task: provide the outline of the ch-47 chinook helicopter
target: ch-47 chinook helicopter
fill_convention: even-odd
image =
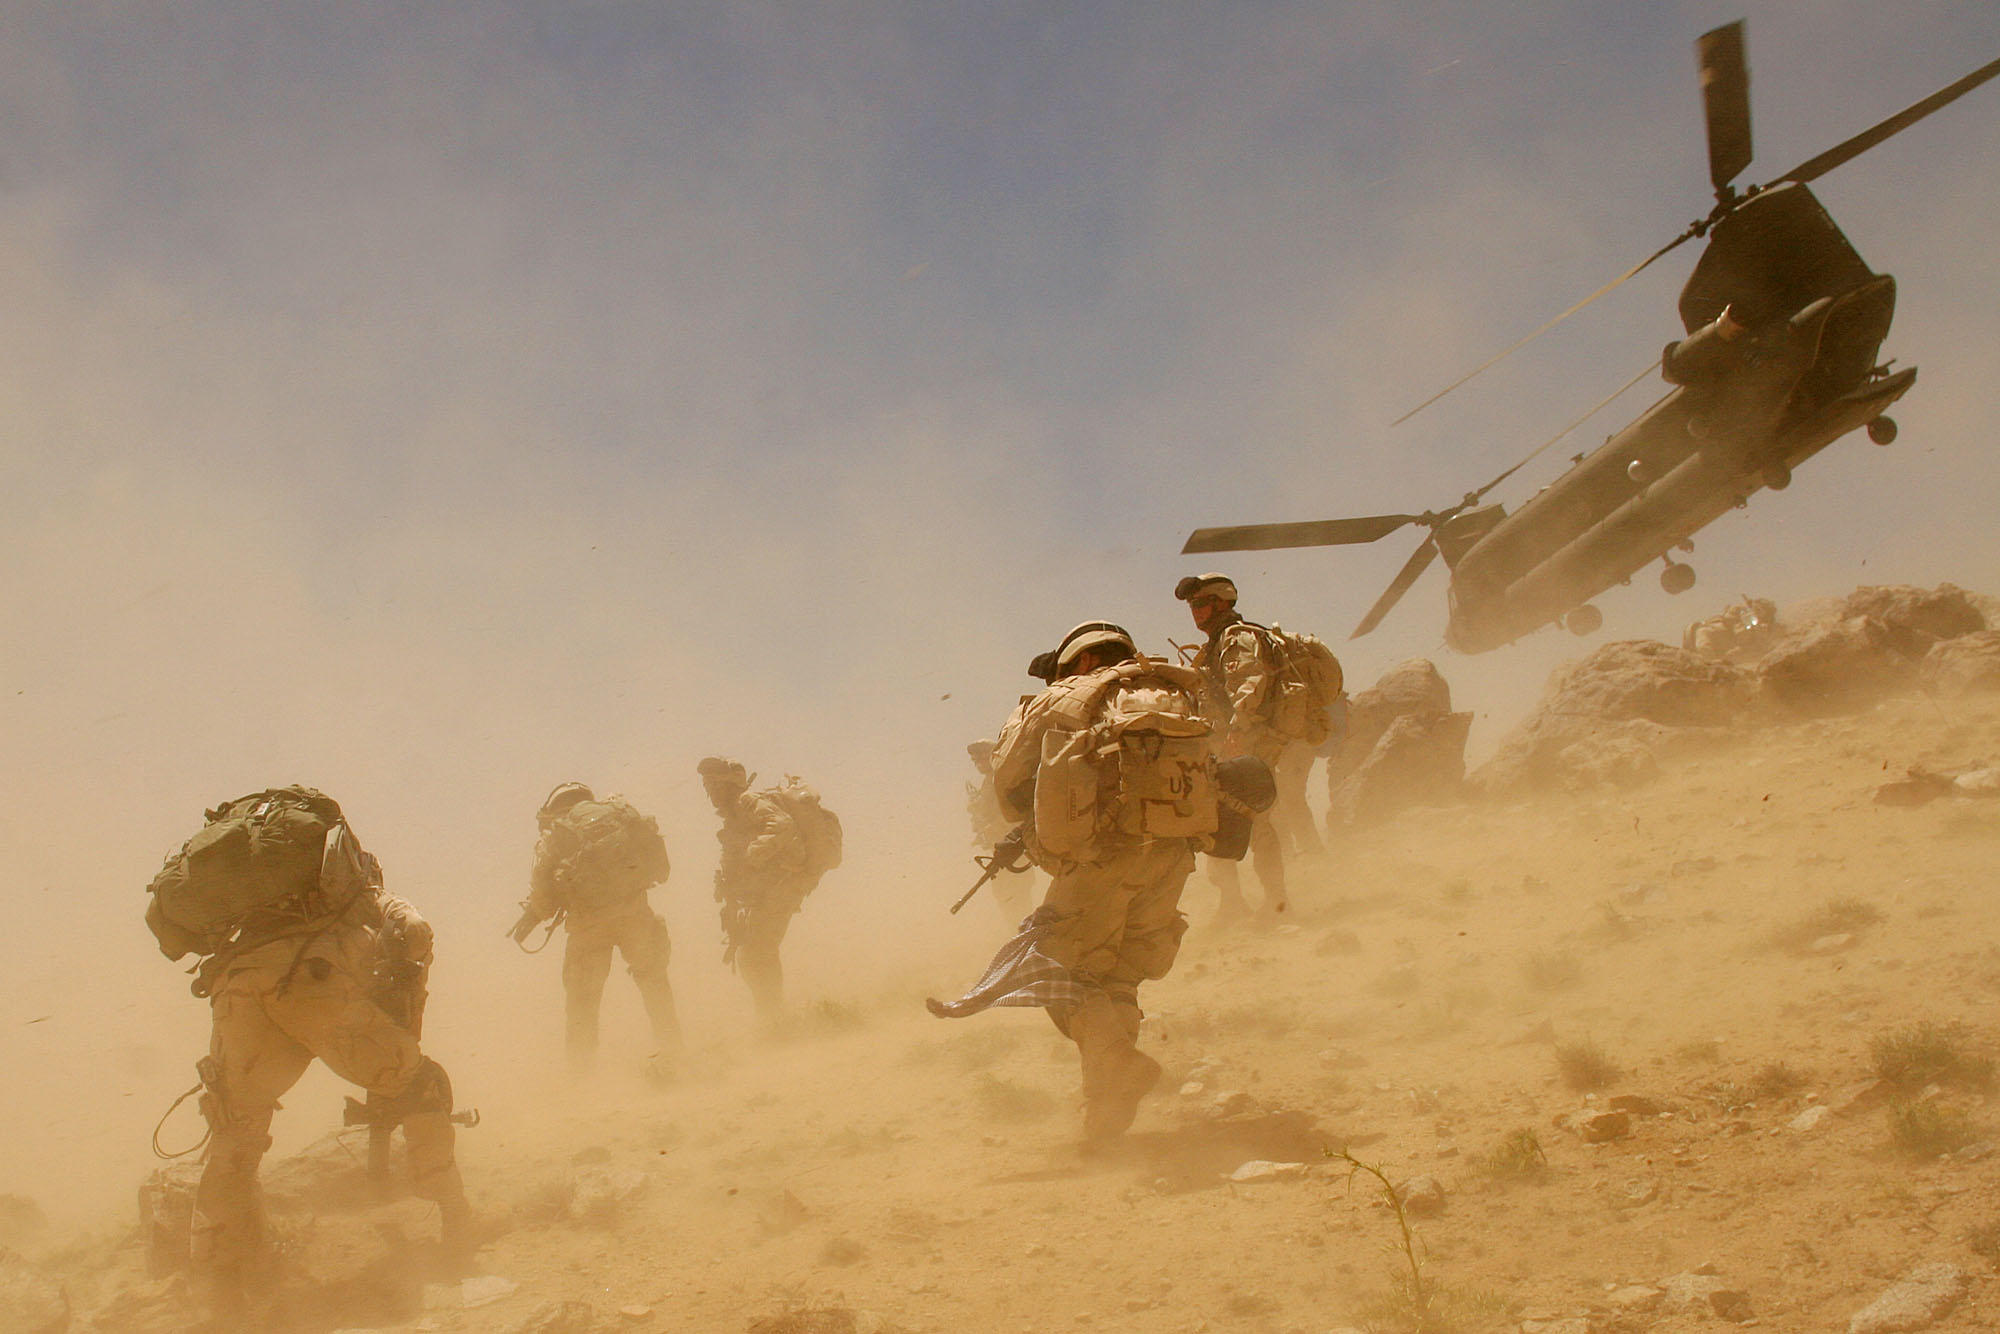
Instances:
[[[1191,553],[1370,543],[1412,523],[1430,531],[1353,633],[1368,634],[1438,555],[1451,571],[1447,644],[1463,653],[1487,652],[1557,620],[1580,635],[1596,631],[1603,616],[1588,600],[1655,560],[1665,560],[1660,583],[1671,594],[1693,587],[1694,570],[1672,558],[1699,530],[1761,488],[1784,489],[1799,464],[1856,427],[1888,445],[1898,428],[1884,413],[1916,380],[1914,367],[1892,371],[1876,360],[1894,313],[1895,279],[1871,271],[1806,186],[1821,176],[2000,73],[1999,59],[1760,187],[1738,194],[1732,183],[1752,159],[1743,25],[1740,21],[1706,33],[1696,42],[1715,204],[1712,211],[1639,264],[1407,413],[1404,420],[1691,238],[1707,237],[1707,245],[1681,292],[1678,312],[1687,335],[1667,346],[1659,368],[1673,390],[1512,513],[1482,500],[1522,463],[1442,511],[1199,529],[1182,549]]]

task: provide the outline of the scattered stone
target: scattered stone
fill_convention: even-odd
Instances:
[[[1658,1197],[1659,1189],[1658,1183],[1648,1179],[1633,1179],[1626,1184],[1624,1194],[1626,1202],[1635,1207],[1651,1203]]]
[[[1809,1132],[1816,1129],[1833,1114],[1833,1108],[1823,1104],[1807,1108],[1792,1119],[1788,1124],[1789,1129],[1796,1132]]]
[[[1628,1137],[1631,1132],[1631,1119],[1628,1113],[1621,1111],[1588,1109],[1570,1116],[1568,1125],[1585,1143],[1604,1143]]]
[[[427,1310],[469,1309],[484,1306],[504,1299],[518,1290],[519,1285],[513,1281],[498,1275],[482,1275],[459,1281],[424,1285],[422,1292],[422,1307]]]
[[[1646,1096],[1633,1094],[1612,1095],[1605,1104],[1610,1110],[1629,1113],[1634,1116],[1651,1117],[1660,1115],[1670,1109],[1664,1102]]]
[[[623,1206],[641,1193],[647,1184],[647,1174],[635,1169],[614,1169],[598,1166],[581,1167],[571,1176],[568,1216],[574,1221],[602,1223],[611,1221]]]
[[[1254,1114],[1261,1108],[1256,1099],[1245,1092],[1232,1090],[1218,1093],[1210,1105],[1209,1112],[1212,1118],[1221,1119],[1233,1116]]]
[[[0,1253],[0,1328],[20,1334],[60,1334],[70,1328],[71,1312],[69,1299],[61,1284],[10,1254]]]
[[[1241,1183],[1259,1182],[1302,1177],[1307,1173],[1306,1163],[1298,1162],[1278,1162],[1267,1160],[1251,1160],[1243,1163],[1229,1175],[1229,1180]]]
[[[506,1327],[506,1334],[596,1334],[598,1323],[596,1312],[590,1304],[582,1301],[567,1300],[540,1304],[522,1320]]]
[[[1729,1287],[1719,1276],[1696,1272],[1686,1272],[1661,1280],[1662,1298],[1660,1305],[1667,1313],[1711,1315],[1736,1323],[1751,1319],[1753,1312],[1747,1294]]]
[[[866,1250],[861,1244],[847,1236],[836,1236],[829,1239],[822,1247],[818,1257],[822,1263],[845,1267],[858,1263],[865,1258]]]
[[[1441,1183],[1434,1176],[1422,1175],[1410,1179],[1397,1187],[1397,1194],[1406,1212],[1417,1217],[1430,1217],[1443,1213],[1446,1203],[1446,1193]]]
[[[2000,796],[2000,767],[1988,767],[1959,774],[1953,780],[1953,785],[1961,796],[1982,797]]]
[[[1926,1328],[1952,1309],[1963,1296],[1967,1288],[1967,1279],[1957,1266],[1946,1262],[1933,1262],[1916,1267],[1851,1318],[1847,1327],[1848,1334],[1889,1334]]]
[[[1607,1294],[1606,1301],[1609,1306],[1619,1311],[1644,1312],[1651,1311],[1660,1305],[1664,1295],[1661,1288],[1641,1284],[1617,1287]]]
[[[1871,1080],[1847,1087],[1828,1099],[1825,1104],[1837,1116],[1846,1118],[1880,1105],[1887,1099],[1892,1090],[1883,1080]]]
[[[634,1304],[620,1307],[618,1313],[624,1320],[639,1321],[649,1318],[653,1313],[653,1308],[645,1305]]]

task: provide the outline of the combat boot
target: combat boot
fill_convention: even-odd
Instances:
[[[1137,1007],[1120,1007],[1105,995],[1093,996],[1069,1018],[1069,1032],[1079,1049],[1086,1102],[1084,1125],[1086,1142],[1098,1146],[1125,1133],[1134,1122],[1140,1101],[1157,1083],[1162,1073],[1159,1063],[1136,1049]]]

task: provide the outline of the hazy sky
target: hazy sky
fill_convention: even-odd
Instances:
[[[658,804],[693,875],[709,852],[691,765],[711,749],[815,777],[845,811],[864,867],[924,839],[960,846],[963,742],[997,728],[1033,654],[1082,617],[1121,618],[1154,650],[1192,633],[1170,592],[1193,526],[1440,507],[1487,479],[1659,354],[1693,245],[1416,422],[1390,429],[1398,412],[1661,243],[1709,205],[1692,40],[1747,11],[1760,181],[2000,54],[2000,7],[1965,3],[1232,4],[88,3],[0,5],[0,545],[5,631],[0,883],[63,960],[102,924],[142,958],[141,886],[209,801],[268,784],[306,780],[341,796],[384,861],[469,921],[507,916],[546,788],[579,776]],[[1924,368],[1892,450],[1852,436],[1699,538],[1697,591],[1669,601],[1646,574],[1603,600],[1607,635],[1665,634],[1745,591],[1792,597],[1894,579],[2000,588],[1994,384],[2000,381],[2000,85],[1990,85],[1815,187],[1865,259],[1902,284],[1886,355]],[[1372,548],[1225,558],[1252,615],[1344,636],[1416,541],[1402,533]],[[1575,641],[1553,630],[1500,654],[1439,660],[1488,745]],[[1409,653],[1443,653],[1441,571],[1346,657],[1357,685]],[[1644,405],[1657,381],[1578,432],[1582,450]],[[1560,449],[1498,496],[1516,503],[1560,468]]]

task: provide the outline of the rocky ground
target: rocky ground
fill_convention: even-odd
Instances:
[[[1411,1257],[1434,1330],[1594,1331],[1988,1329],[2000,1322],[2000,1117],[1991,1082],[2000,1047],[2000,902],[1989,891],[2000,848],[2000,801],[1949,783],[1914,802],[1876,797],[1911,774],[1962,775],[2000,764],[2000,695],[1911,695],[1660,752],[1643,785],[1549,790],[1400,813],[1299,866],[1291,920],[1257,929],[1209,930],[1214,896],[1198,873],[1187,898],[1194,925],[1175,975],[1147,990],[1147,1043],[1169,1070],[1122,1152],[1081,1157],[1074,1053],[1035,1011],[932,1020],[920,996],[971,981],[977,958],[941,960],[914,984],[860,980],[809,1005],[789,1039],[748,1052],[709,1047],[671,1089],[615,1081],[529,1107],[493,1108],[463,1152],[475,1200],[498,1230],[468,1278],[448,1281],[426,1249],[435,1218],[422,1203],[370,1204],[347,1144],[272,1178],[288,1249],[284,1328],[463,1331],[1307,1331],[1412,1329]],[[15,1201],[0,1265],[0,1328],[123,1332],[188,1328],[183,1279],[147,1270],[147,1234],[127,1215],[76,1235],[51,1236]],[[1401,1191],[1406,1236],[1376,1171]]]

